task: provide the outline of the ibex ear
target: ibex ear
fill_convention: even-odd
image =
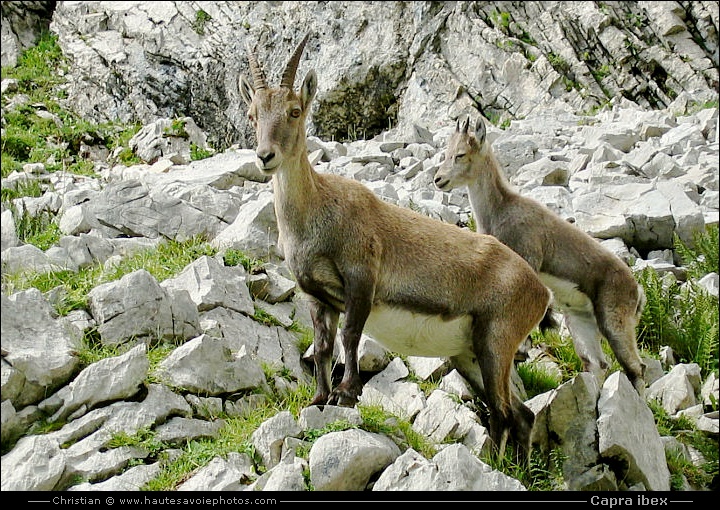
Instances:
[[[241,76],[239,86],[241,96],[248,106],[252,103],[252,100],[255,93],[255,89],[247,79],[243,76]]]
[[[469,125],[469,121],[470,119],[468,115],[462,123],[460,127],[460,132],[463,133],[467,133]]]
[[[484,122],[481,117],[478,117],[475,127],[475,136],[477,140],[479,145],[481,145],[484,143],[486,136],[486,130]]]
[[[317,91],[317,77],[315,71],[311,69],[306,75],[303,81],[300,92],[300,98],[303,110],[307,111],[308,108]]]

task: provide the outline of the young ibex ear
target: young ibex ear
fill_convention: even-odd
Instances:
[[[241,76],[239,86],[241,96],[248,106],[252,103],[252,100],[255,93],[255,89],[247,79],[243,76]]]
[[[478,117],[475,127],[475,136],[477,140],[479,145],[481,145],[484,143],[486,135],[486,129],[482,117]]]
[[[303,110],[306,112],[317,90],[317,79],[316,74],[314,70],[310,70],[305,77],[302,84],[300,92],[300,98]]]
[[[460,126],[460,132],[463,133],[467,133],[469,125],[470,118],[469,116],[465,118],[465,119]]]

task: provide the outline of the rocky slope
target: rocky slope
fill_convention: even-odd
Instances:
[[[53,190],[38,198],[16,199],[16,208],[33,213],[54,208],[65,237],[45,252],[14,238],[12,211],[3,211],[2,272],[75,270],[102,262],[108,268],[120,258],[168,239],[182,240],[204,235],[221,252],[232,248],[267,261],[261,274],[250,274],[240,266],[226,266],[222,257],[200,257],[175,277],[159,282],[143,269],[91,290],[88,309],[57,318],[51,304],[62,297],[62,289],[44,296],[33,289],[2,296],[3,336],[3,438],[13,442],[38,418],[66,424],[56,432],[22,437],[3,458],[3,488],[24,490],[140,488],[163,468],[163,457],[139,448],[106,448],[118,430],[132,436],[147,427],[171,449],[192,440],[217,437],[229,417],[241,417],[263,403],[266,391],[293,391],[300,384],[311,384],[310,353],[299,352],[292,322],[311,327],[307,312],[277,248],[277,230],[269,185],[254,167],[254,151],[234,148],[204,160],[178,164],[191,141],[168,139],[161,129],[145,129],[130,142],[140,154],[173,147],[153,164],[97,166],[101,177],[94,179],[59,173],[45,174],[36,164],[3,180],[4,188],[32,179],[51,184]],[[639,272],[647,266],[664,275],[668,285],[695,286],[717,296],[718,274],[684,284],[684,271],[665,244],[675,235],[689,237],[691,229],[718,222],[717,108],[677,117],[671,109],[646,112],[625,101],[585,122],[569,117],[555,116],[555,137],[541,137],[549,125],[546,117],[514,123],[506,130],[491,129],[497,152],[521,192],[540,198],[562,215],[573,217]],[[486,452],[488,435],[473,409],[471,390],[443,359],[400,359],[364,337],[360,366],[370,378],[360,401],[412,422],[414,429],[441,451],[430,460],[393,438],[353,428],[328,434],[312,444],[309,457],[296,456],[305,436],[340,419],[359,426],[362,421],[357,409],[306,409],[296,418],[285,410],[263,424],[253,435],[253,445],[261,458],[217,458],[177,489],[306,490],[302,474],[306,471],[315,490],[436,490],[441,487],[463,490],[525,490],[522,484],[480,462],[474,455]],[[616,372],[603,383],[586,373],[527,402],[537,415],[535,443],[544,452],[559,448],[568,457],[562,466],[564,488],[589,490],[670,489],[664,450],[673,449],[702,464],[702,458],[672,437],[660,438],[646,401],[639,399],[623,374]],[[468,223],[470,206],[465,192],[441,193],[431,186],[451,126],[435,132],[427,143],[405,142],[386,133],[378,139],[341,144],[310,138],[311,156],[318,169],[360,180],[385,199],[452,223]],[[670,415],[691,417],[698,428],[717,438],[717,378],[701,376],[697,364],[675,363],[648,358],[647,400],[657,400]],[[95,363],[78,373],[77,344],[88,329],[96,330],[102,345],[118,346],[124,354]],[[150,369],[147,346],[161,340],[182,342],[157,368]],[[504,148],[521,149],[529,133],[535,150],[522,166]],[[439,388],[426,396],[409,377],[441,379]],[[268,312],[281,326],[260,325],[254,317],[256,306]],[[553,367],[541,349],[534,349],[528,362]],[[643,176],[627,172],[635,158],[643,158]],[[261,365],[267,364],[276,372],[270,389]],[[630,143],[637,133],[651,133],[646,139]],[[642,238],[643,254],[632,244]],[[657,147],[651,156],[646,144]]]

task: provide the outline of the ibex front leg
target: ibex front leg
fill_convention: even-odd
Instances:
[[[310,298],[310,312],[314,328],[314,360],[316,383],[316,393],[310,405],[323,405],[327,403],[332,389],[331,375],[332,365],[332,358],[339,317],[339,312],[314,298]]]
[[[342,330],[342,339],[345,357],[345,363],[343,379],[336,389],[332,391],[328,403],[341,406],[355,406],[362,391],[363,384],[359,374],[359,363],[358,352],[359,342],[367,319],[372,308],[373,290],[372,284],[368,283],[371,278],[360,278],[350,282],[346,285],[345,320]]]

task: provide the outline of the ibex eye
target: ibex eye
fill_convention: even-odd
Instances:
[[[296,118],[300,117],[301,113],[301,110],[298,108],[294,109],[293,108],[290,112],[290,116],[294,118]]]
[[[461,159],[465,157],[466,154],[464,153],[460,153],[454,156],[456,161]]]

